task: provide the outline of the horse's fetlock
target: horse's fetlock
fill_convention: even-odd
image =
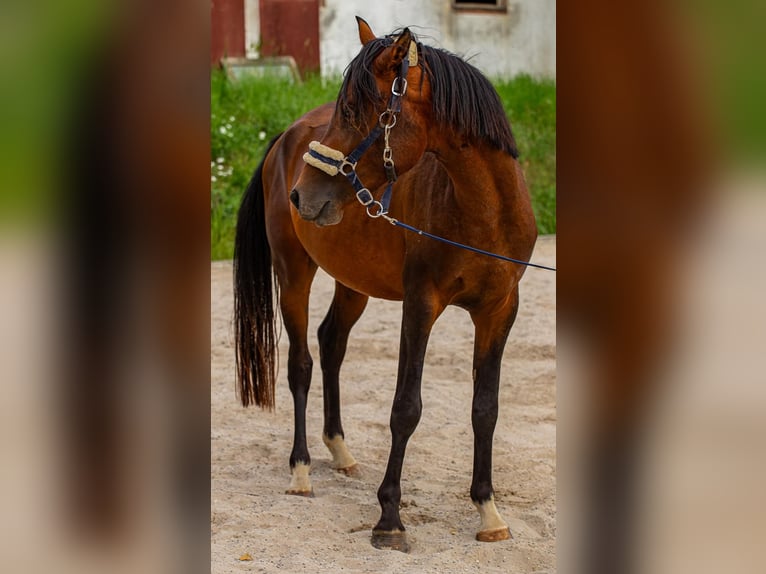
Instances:
[[[493,498],[493,489],[491,484],[485,483],[481,483],[483,484],[472,485],[470,493],[470,497],[473,502],[477,504],[482,504]]]

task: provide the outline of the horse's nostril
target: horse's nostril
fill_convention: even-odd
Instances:
[[[293,189],[290,194],[289,197],[292,204],[298,209],[299,209],[299,205],[300,201],[299,198],[299,194],[296,189]]]

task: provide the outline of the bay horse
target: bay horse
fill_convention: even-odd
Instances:
[[[289,341],[287,376],[294,403],[294,442],[290,458],[291,480],[286,493],[313,496],[305,431],[305,412],[313,365],[307,342],[309,292],[318,265],[335,279],[335,292],[329,311],[318,329],[324,405],[323,439],[338,471],[354,475],[358,466],[345,444],[339,402],[339,372],[350,332],[371,297],[403,301],[398,373],[390,419],[391,447],[385,475],[377,493],[382,513],[372,533],[372,546],[407,551],[409,547],[399,512],[401,472],[406,446],[421,417],[421,377],[431,327],[448,304],[466,308],[475,326],[472,416],[474,459],[470,497],[480,513],[479,541],[498,541],[512,537],[494,502],[492,479],[492,441],[498,413],[498,394],[502,352],[519,306],[518,284],[526,267],[471,253],[388,224],[400,220],[421,229],[528,261],[538,234],[510,125],[495,89],[478,70],[450,52],[420,44],[408,28],[395,35],[377,38],[365,21],[356,17],[362,49],[347,67],[337,101],[308,112],[271,143],[244,195],[238,216],[234,261],[237,386],[243,406],[274,407],[276,340],[274,300],[278,300]]]

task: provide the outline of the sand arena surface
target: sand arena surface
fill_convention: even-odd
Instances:
[[[241,407],[235,395],[232,311],[232,274],[230,262],[214,262],[211,271],[211,457],[212,489],[211,528],[212,572],[401,572],[555,572],[556,399],[555,392],[555,273],[532,268],[522,278],[520,311],[505,350],[500,390],[500,414],[494,440],[494,481],[496,505],[515,536],[509,541],[482,544],[474,539],[480,518],[469,497],[473,450],[473,435],[470,421],[473,326],[466,311],[450,306],[434,325],[426,358],[422,387],[423,411],[421,421],[409,443],[402,476],[402,516],[412,549],[410,554],[376,550],[369,544],[370,532],[380,515],[376,492],[384,473],[391,439],[388,425],[397,369],[401,303],[371,299],[362,318],[353,329],[341,373],[342,414],[347,446],[360,465],[361,477],[347,477],[331,469],[331,456],[322,441],[322,386],[316,331],[332,299],[334,281],[320,270],[314,282],[310,304],[309,346],[315,363],[307,414],[308,443],[312,458],[311,477],[316,498],[311,499],[283,494],[290,480],[288,461],[293,439],[292,402],[286,379],[287,335],[280,341],[280,368],[274,414]],[[531,261],[555,266],[556,237],[540,237]],[[253,560],[238,560],[247,553]]]

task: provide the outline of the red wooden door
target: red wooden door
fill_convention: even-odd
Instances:
[[[218,64],[223,57],[245,57],[245,25],[244,0],[211,0],[211,46],[210,53],[212,65]]]
[[[262,56],[293,56],[302,74],[319,71],[320,64],[319,55],[319,0],[260,0],[260,20],[261,48],[260,52]]]

